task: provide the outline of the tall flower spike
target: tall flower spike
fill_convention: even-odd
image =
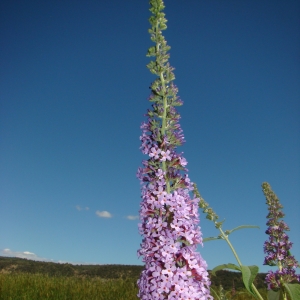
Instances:
[[[272,190],[270,185],[265,182],[262,185],[263,192],[266,198],[266,202],[268,206],[269,213],[267,216],[268,220],[267,224],[268,228],[265,233],[269,235],[269,240],[264,243],[264,251],[266,255],[264,262],[264,265],[274,266],[278,266],[278,270],[274,272],[269,271],[266,277],[266,281],[269,290],[272,289],[274,290],[283,289],[283,283],[289,283],[295,280],[300,282],[300,275],[296,275],[295,270],[299,265],[296,259],[291,254],[290,249],[292,248],[292,244],[289,240],[288,235],[284,232],[289,230],[289,228],[285,222],[281,220],[284,216],[282,209],[283,207],[280,203],[276,195]]]
[[[181,153],[176,153],[176,148],[185,141],[179,123],[180,116],[174,106],[181,106],[182,102],[177,95],[178,89],[173,83],[174,77],[173,69],[168,62],[169,56],[168,52],[169,48],[162,34],[162,30],[167,29],[165,16],[163,12],[164,4],[162,0],[150,0],[152,15],[149,20],[152,26],[149,30],[154,46],[149,48],[147,56],[152,56],[156,58],[146,66],[157,76],[151,86],[151,94],[148,100],[152,103],[152,109],[147,112],[147,122],[142,124],[141,151],[149,157],[143,161],[143,167],[139,168],[137,175],[142,184],[142,200],[140,206],[140,219],[139,230],[143,238],[142,244],[138,254],[143,257],[145,266],[138,281],[139,291],[138,295],[140,299],[146,300],[155,299],[170,299],[201,300],[212,299],[209,293],[210,282],[207,270],[207,264],[196,250],[198,244],[202,244],[202,236],[199,225],[198,206],[199,199],[195,196],[191,197],[190,193],[193,189],[193,184],[188,177],[186,166],[187,162]]]

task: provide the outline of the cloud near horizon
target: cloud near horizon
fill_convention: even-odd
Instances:
[[[89,210],[89,207],[81,207],[80,205],[76,205],[76,209],[79,211],[84,210]]]
[[[53,261],[48,259],[40,257],[34,253],[27,251],[22,252],[14,251],[13,251],[8,248],[4,249],[2,249],[0,253],[4,256],[13,257],[23,258],[32,260],[41,261]]]
[[[112,214],[107,211],[101,211],[97,210],[96,213],[97,216],[103,218],[111,218],[112,216]]]
[[[13,257],[20,258],[37,261],[48,262],[60,263],[62,264],[67,263],[75,265],[80,265],[78,264],[85,265],[101,265],[97,263],[83,262],[76,262],[60,260],[56,260],[44,258],[40,257],[34,253],[27,251],[22,252],[14,251],[8,248],[5,249],[0,249],[0,255],[6,257]]]
[[[139,219],[139,216],[138,216],[129,215],[125,217],[129,220],[134,220]]]

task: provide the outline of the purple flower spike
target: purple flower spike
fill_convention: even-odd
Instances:
[[[142,200],[140,206],[140,218],[139,231],[143,238],[138,254],[146,264],[138,282],[139,290],[138,297],[143,300],[174,299],[205,300],[212,299],[209,288],[210,282],[206,262],[196,250],[198,245],[202,243],[202,236],[199,225],[198,204],[200,199],[195,196],[190,196],[190,192],[194,189],[193,184],[188,177],[186,166],[187,162],[181,153],[176,152],[177,146],[183,145],[184,137],[179,122],[180,117],[174,106],[179,106],[183,103],[177,96],[178,89],[173,83],[174,78],[173,69],[168,62],[168,47],[160,31],[166,28],[166,20],[162,12],[164,5],[162,0],[150,0],[152,16],[150,20],[152,27],[149,31],[152,39],[158,45],[149,49],[148,56],[155,56],[156,60],[149,63],[148,67],[152,73],[158,76],[151,86],[152,92],[148,100],[152,103],[152,109],[147,112],[147,122],[141,125],[142,133],[141,138],[141,151],[148,156],[148,160],[143,160],[142,167],[138,169],[137,175],[141,183]]]
[[[269,289],[276,290],[284,288],[282,284],[296,281],[300,282],[300,275],[297,275],[295,269],[300,266],[296,259],[291,254],[290,249],[292,248],[292,244],[289,240],[288,235],[284,232],[289,230],[289,228],[283,220],[278,220],[284,217],[284,213],[282,211],[283,206],[280,203],[276,195],[272,190],[269,184],[265,182],[262,184],[263,192],[266,198],[269,212],[267,216],[268,219],[266,232],[269,236],[269,240],[264,243],[264,251],[265,255],[264,265],[274,266],[278,266],[278,270],[274,272],[269,271],[265,279]]]

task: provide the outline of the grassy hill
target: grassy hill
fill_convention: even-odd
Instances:
[[[0,256],[0,273],[5,274],[27,273],[30,274],[42,274],[50,276],[79,277],[111,279],[128,278],[138,278],[144,266],[134,265],[75,265],[67,263],[62,264],[60,263],[35,261],[26,259],[11,257],[4,257]],[[241,273],[222,270],[217,272],[217,276],[210,275],[212,286],[217,286],[222,285],[225,290],[231,290],[234,284],[236,290],[240,290],[244,289],[241,274]],[[255,281],[256,288],[265,288],[264,279],[266,275],[265,273],[259,273]]]
[[[137,278],[142,270],[143,266],[131,265],[75,265],[67,263],[59,263],[49,262],[35,261],[21,258],[9,257],[4,257],[0,256],[0,273],[18,273],[41,274],[45,274],[49,276],[62,276],[69,277],[73,276],[82,277],[99,277],[107,279],[128,278]]]

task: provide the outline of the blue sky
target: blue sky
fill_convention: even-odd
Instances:
[[[140,0],[124,1],[74,1],[3,0],[0,5],[1,64],[0,85],[0,255],[76,263],[119,264],[143,264],[136,255],[141,239],[137,229],[140,198],[140,185],[136,177],[136,171],[145,157],[139,151],[140,124],[148,107],[149,85],[155,78],[145,66],[150,60],[144,55],[152,44],[148,34],[149,2]],[[176,84],[184,104],[179,110],[186,143],[179,151],[183,151],[188,162],[189,176],[198,186],[201,194],[225,222],[224,228],[229,229],[245,224],[259,225],[261,229],[249,229],[233,233],[231,239],[244,264],[257,264],[261,271],[268,271],[268,267],[263,266],[263,244],[267,237],[265,233],[267,209],[261,187],[263,181],[269,182],[284,206],[285,220],[291,229],[289,236],[294,245],[291,252],[300,260],[299,212],[300,186],[300,42],[299,1],[255,0],[229,1],[205,0],[175,1],[165,0],[168,28],[164,33],[170,47],[170,64],[175,67]],[[212,241],[199,248],[210,269],[221,263],[235,262],[228,246],[222,241]],[[200,225],[205,238],[219,234],[202,213]]]

